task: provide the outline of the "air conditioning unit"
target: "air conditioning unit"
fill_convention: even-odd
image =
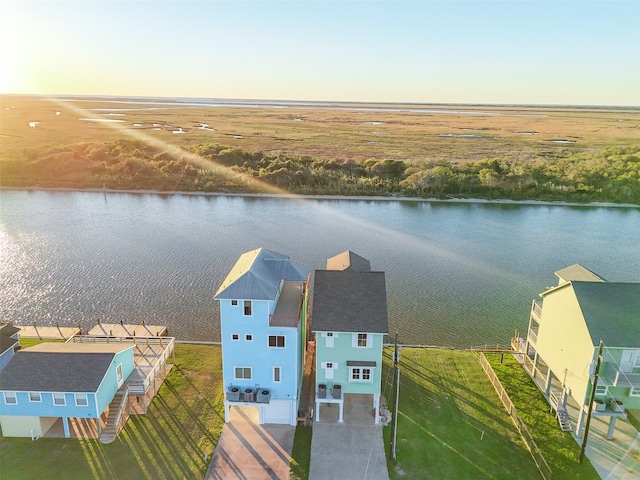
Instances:
[[[244,388],[243,391],[243,398],[245,402],[254,402],[255,390],[252,388]]]
[[[229,387],[227,391],[227,401],[236,401],[236,402],[240,400],[240,388],[238,387]]]
[[[257,402],[260,403],[269,403],[271,394],[269,389],[259,389],[257,393]]]

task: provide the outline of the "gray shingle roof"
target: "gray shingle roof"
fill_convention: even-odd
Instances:
[[[0,336],[7,337],[9,337],[20,331],[20,328],[16,327],[9,323],[0,323]]]
[[[316,270],[314,281],[312,331],[388,333],[388,325],[385,278],[384,272],[358,272],[351,270]]]
[[[281,280],[290,281],[306,281],[308,276],[308,267],[291,260],[285,255],[261,248],[242,254],[219,288],[214,297],[216,299],[271,300],[275,300]]]
[[[577,298],[594,345],[598,344],[601,339],[607,347],[623,347],[640,348],[640,283],[630,283],[573,281],[571,283]]]
[[[117,352],[133,347],[129,345],[122,345],[49,343],[37,345],[30,348],[18,351],[0,374],[0,390],[11,391],[66,392],[96,392]]]

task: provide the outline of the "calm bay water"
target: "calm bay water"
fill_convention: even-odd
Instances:
[[[349,249],[369,259],[374,270],[385,270],[391,332],[398,331],[401,342],[465,347],[487,343],[506,343],[515,329],[525,330],[531,301],[541,291],[557,282],[553,272],[577,261],[609,280],[640,282],[640,209],[499,204],[356,200],[303,200],[243,197],[4,191],[0,192],[0,319],[18,324],[93,326],[97,321],[162,324],[181,339],[219,340],[218,307],[212,296],[240,254],[259,246],[278,251],[314,269],[324,268],[326,258]]]

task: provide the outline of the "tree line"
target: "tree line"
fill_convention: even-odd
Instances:
[[[168,151],[131,138],[107,142],[34,147],[16,151],[3,151],[0,155],[0,184],[7,187],[92,188],[209,192],[261,192],[265,183],[289,193],[323,195],[394,195],[415,197],[555,200],[577,202],[597,201],[640,204],[640,147],[603,148],[589,152],[560,151],[525,159],[508,157],[488,158],[473,162],[457,163],[449,161],[407,161],[394,159],[340,160],[277,153],[251,152],[238,148],[215,144],[199,144]]]

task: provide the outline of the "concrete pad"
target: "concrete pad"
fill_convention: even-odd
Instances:
[[[382,427],[378,425],[359,425],[344,423],[314,423],[313,430],[309,480],[361,479],[366,480],[389,480],[382,436]]]
[[[287,425],[259,425],[258,416],[258,408],[252,407],[231,407],[230,412],[230,422],[225,424],[207,472],[204,479],[211,480],[224,480],[239,479],[243,480],[280,479],[289,479],[289,468],[295,431],[295,427]]]
[[[607,439],[607,434],[610,417],[592,417],[585,452],[586,456],[602,479],[613,480],[628,480],[640,478],[640,433],[626,420],[622,418],[617,419],[612,441]],[[579,412],[579,407],[571,398],[567,405],[567,410],[571,419],[574,430],[571,432],[578,445],[582,445],[582,438],[576,438],[575,429]]]

